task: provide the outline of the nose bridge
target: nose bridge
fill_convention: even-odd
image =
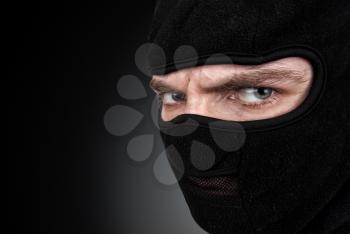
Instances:
[[[205,93],[201,92],[200,86],[199,85],[199,81],[200,77],[196,76],[193,76],[190,80],[188,84],[187,91],[187,96],[185,112],[187,114],[191,114],[206,115],[208,111],[208,105]]]

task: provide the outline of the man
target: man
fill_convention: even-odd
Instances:
[[[201,1],[191,0],[175,1],[166,0],[158,2],[149,39],[164,51],[154,48],[150,50],[150,65],[153,77],[151,85],[161,100],[160,126],[164,144],[168,149],[168,157],[193,216],[199,225],[209,233],[350,233],[350,196],[349,192],[350,160],[349,141],[350,129],[350,78],[350,4],[346,1],[311,1],[273,0],[269,2],[216,0]]]

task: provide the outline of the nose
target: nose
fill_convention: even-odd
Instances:
[[[205,116],[209,116],[210,108],[210,106],[208,94],[201,92],[200,88],[199,88],[197,83],[193,78],[193,81],[189,82],[189,84],[187,88],[185,112],[185,114],[193,114]]]
[[[204,100],[199,97],[195,97],[192,96],[188,97],[187,97],[185,110],[185,114],[190,114],[203,115],[207,115],[208,110],[207,105]]]

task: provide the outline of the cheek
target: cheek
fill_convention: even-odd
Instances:
[[[267,119],[277,117],[290,112],[297,108],[298,108],[305,98],[302,94],[291,94],[289,95],[280,95],[278,99],[275,103],[271,105],[267,105],[259,109],[242,109],[242,117],[243,121],[250,120],[256,120]]]
[[[170,121],[176,117],[182,114],[184,114],[184,109],[185,109],[183,104],[179,104],[177,105],[169,106],[165,106],[163,105],[161,109],[161,117],[163,121]]]
[[[244,110],[241,105],[228,101],[221,100],[223,101],[219,102],[218,102],[212,105],[211,112],[213,117],[224,120],[235,121],[244,121],[246,112]]]
[[[215,94],[217,95],[212,95],[207,97],[206,102],[206,108],[207,114],[211,117],[224,120],[239,121],[242,119],[242,115],[244,112],[242,108],[239,104],[229,100],[226,94]]]

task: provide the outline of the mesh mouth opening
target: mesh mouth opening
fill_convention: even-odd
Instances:
[[[239,196],[238,189],[238,180],[237,176],[231,175],[227,176],[205,177],[198,177],[190,176],[186,178],[185,182],[187,186],[185,187],[190,187],[190,189],[193,193],[204,194],[209,198],[230,198]]]

